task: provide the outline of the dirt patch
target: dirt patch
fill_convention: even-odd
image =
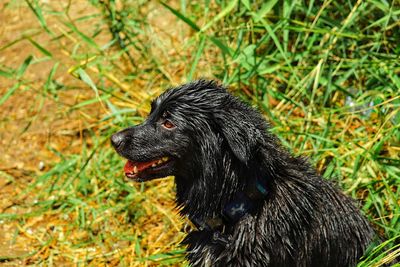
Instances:
[[[80,131],[87,126],[87,120],[83,121],[79,112],[69,109],[74,105],[85,99],[94,98],[94,92],[87,88],[83,88],[83,83],[72,77],[66,70],[74,63],[66,54],[66,49],[73,43],[65,37],[56,42],[50,35],[44,32],[37,18],[27,5],[18,1],[2,5],[2,37],[0,41],[0,47],[5,48],[1,51],[0,63],[8,69],[18,71],[26,59],[32,56],[32,60],[22,77],[18,77],[20,84],[11,96],[3,104],[0,113],[0,140],[0,154],[5,155],[0,163],[0,170],[15,169],[21,169],[35,171],[44,170],[50,161],[54,161],[54,155],[49,148],[68,153],[80,146],[74,146]],[[61,93],[57,92],[57,99],[52,99],[43,88],[56,61],[60,62],[53,79],[67,89]],[[82,0],[80,5],[72,5],[70,11],[71,17],[87,16],[93,13],[93,8]],[[5,94],[15,85],[17,81],[0,76],[0,94]],[[56,17],[46,17],[47,25],[56,33],[61,33],[62,29]],[[97,104],[93,104],[87,111],[94,120],[98,118],[101,110]],[[52,10],[61,10],[66,8],[67,3],[52,2],[50,7],[46,5],[42,8],[52,8]],[[38,44],[52,55],[51,59],[42,53],[32,42]],[[111,36],[102,36],[104,40]]]

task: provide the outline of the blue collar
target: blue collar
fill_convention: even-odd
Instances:
[[[260,201],[264,200],[267,196],[269,192],[266,186],[264,181],[260,179],[255,179],[255,181],[249,184],[245,190],[238,192],[232,200],[225,205],[221,214],[214,217],[210,217],[202,218],[198,216],[190,217],[191,222],[195,225],[198,230],[217,231],[224,232],[226,226],[231,226],[235,225],[238,221],[246,215],[252,213],[255,209],[257,205]]]

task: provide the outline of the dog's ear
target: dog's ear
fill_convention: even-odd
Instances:
[[[246,164],[253,155],[257,148],[257,144],[260,136],[260,131],[257,120],[251,113],[256,112],[249,108],[245,113],[244,110],[232,109],[226,110],[222,112],[214,114],[214,117],[217,124],[225,139],[228,143],[232,151],[237,158],[242,162]]]

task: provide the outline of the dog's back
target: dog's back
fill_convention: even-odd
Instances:
[[[206,230],[190,233],[185,242],[189,245],[189,259],[194,262],[194,266],[205,266],[207,258],[212,259],[210,266],[302,266],[306,267],[311,266],[319,267],[324,266],[355,266],[357,262],[373,239],[375,234],[369,223],[360,213],[351,199],[343,194],[330,183],[321,179],[303,159],[293,158],[286,154],[279,159],[285,159],[286,164],[276,171],[272,177],[268,175],[272,180],[268,185],[269,193],[265,200],[257,207],[258,211],[253,214],[247,214],[226,233],[230,237],[226,243],[215,240],[215,232]],[[260,150],[260,155],[270,152]],[[262,165],[270,165],[265,161]]]

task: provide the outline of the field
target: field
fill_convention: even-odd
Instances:
[[[373,245],[358,267],[379,266],[400,255],[400,2],[371,0],[345,1],[265,1],[233,0],[177,1],[79,0],[75,1],[9,0],[0,2],[0,207],[0,266],[185,266],[183,248],[179,243],[185,235],[182,229],[186,223],[184,218],[180,218],[174,205],[173,177],[140,184],[126,182],[122,170],[125,163],[111,148],[109,140],[111,134],[125,127],[140,123],[149,111],[149,101],[169,87],[202,77],[217,79],[228,85],[233,94],[260,110],[271,123],[282,143],[295,154],[307,156],[324,178],[335,182],[347,194],[353,197],[379,233],[388,239],[386,246]]]

